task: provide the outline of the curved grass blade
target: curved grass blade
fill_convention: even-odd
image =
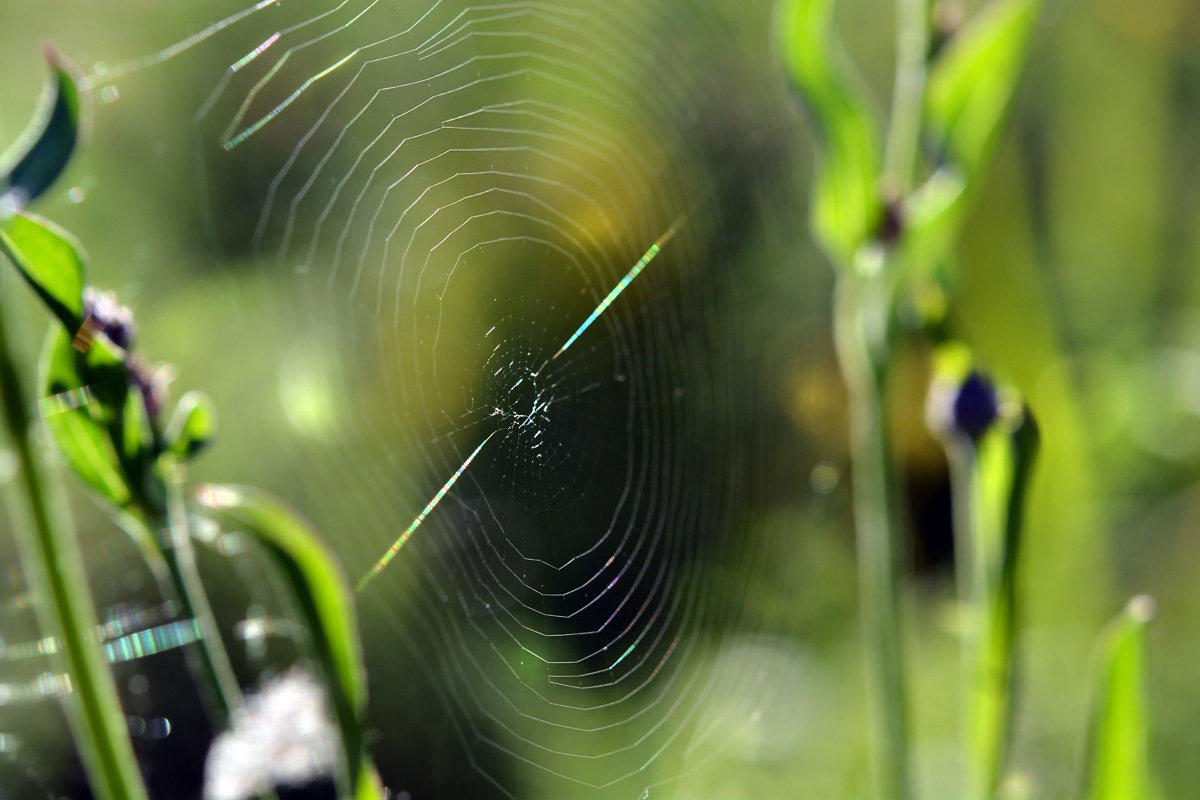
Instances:
[[[216,411],[211,399],[202,392],[192,391],[182,396],[165,433],[166,446],[182,460],[190,460],[210,445],[216,435],[217,429]]]
[[[869,110],[868,100],[832,32],[833,0],[795,0],[785,3],[781,25],[782,48],[787,71],[804,104],[811,112],[819,136],[818,173],[813,192],[813,233],[835,263],[844,267],[852,263],[855,250],[877,232],[882,215],[876,184],[880,163],[877,129]]]
[[[954,36],[929,70],[926,97],[927,126],[939,154],[955,163],[971,179],[984,167],[999,137],[1020,75],[1040,0],[995,0]]]
[[[74,81],[55,51],[46,47],[45,56],[53,71],[52,82],[44,103],[44,111],[12,150],[18,155],[12,157],[13,165],[0,171],[0,219],[20,210],[39,197],[55,182],[67,165],[78,143],[80,122],[80,97]]]
[[[1004,123],[1020,75],[1039,0],[995,0],[952,39],[929,70],[925,108],[927,133],[942,163],[930,178],[910,196],[906,204],[908,219],[902,262],[911,278],[925,277],[936,269],[952,246],[972,198],[979,188],[981,175],[1004,128]]]
[[[905,205],[907,216],[905,235],[901,243],[903,254],[899,260],[905,271],[904,280],[911,281],[929,277],[945,262],[945,258],[955,243],[970,196],[968,184],[962,172],[953,165],[943,165],[910,195]]]
[[[307,523],[281,501],[262,491],[247,487],[204,485],[195,494],[195,503],[215,514],[218,519],[252,536],[276,561],[294,593],[312,640],[313,650],[326,676],[345,749],[349,789],[345,795],[366,799],[380,797],[373,767],[367,762],[362,742],[363,718],[367,694],[365,674],[351,589],[334,557]]]

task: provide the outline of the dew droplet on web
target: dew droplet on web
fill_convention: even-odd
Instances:
[[[144,736],[149,739],[159,740],[167,738],[171,734],[172,727],[169,719],[164,717],[155,717],[149,721],[146,725]]]
[[[139,673],[130,677],[127,683],[130,693],[136,696],[143,696],[149,691],[149,682],[145,675]]]

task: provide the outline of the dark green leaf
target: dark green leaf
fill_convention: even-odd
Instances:
[[[79,356],[81,375],[92,388],[100,403],[96,408],[97,416],[108,424],[112,424],[119,420],[129,389],[130,382],[123,354],[102,337],[98,337],[86,345],[86,351]]]
[[[0,251],[4,252],[54,315],[73,335],[82,326],[85,269],[80,247],[71,235],[46,220],[28,214],[19,214],[0,220]]]
[[[60,58],[53,51],[47,50],[46,56],[53,71],[52,83],[46,95],[45,110],[13,149],[17,155],[5,159],[5,164],[12,163],[11,167],[3,168],[0,173],[0,218],[20,210],[43,194],[57,179],[68,163],[78,141],[80,114],[79,95],[73,79],[62,66]]]
[[[362,715],[366,700],[366,686],[355,609],[349,584],[332,554],[308,524],[281,501],[261,491],[246,487],[204,486],[195,494],[196,503],[216,513],[219,520],[253,537],[274,557],[294,593],[311,636],[314,652],[326,675],[342,735],[354,793],[370,792],[370,786],[364,787],[362,776],[373,771],[365,765],[362,743]]]
[[[162,479],[154,470],[155,462],[159,451],[155,435],[142,394],[137,386],[127,383],[125,387],[122,413],[110,427],[110,436],[114,442],[121,443],[118,451],[124,473],[142,502],[154,508],[164,508],[166,499]]]
[[[181,399],[168,426],[166,437],[169,449],[182,459],[190,459],[208,446],[216,436],[217,428],[216,411],[211,399],[201,392],[192,391],[186,394]]]
[[[112,413],[105,409],[96,395],[94,387],[85,381],[79,370],[80,358],[72,346],[72,336],[61,328],[52,331],[42,353],[40,386],[44,419],[54,441],[67,463],[81,479],[108,500],[118,506],[124,506],[130,501],[130,491],[123,476],[120,461],[109,436],[108,425]]]
[[[1092,714],[1086,796],[1091,800],[1149,800],[1155,797],[1150,778],[1148,760],[1149,715],[1145,693],[1145,627],[1153,615],[1153,601],[1145,596],[1134,598],[1118,618],[1111,623],[1102,640],[1101,660]]]
[[[964,171],[968,178],[975,176],[986,162],[999,136],[1020,75],[1029,38],[1040,0],[995,0],[957,33],[930,68],[926,96],[927,126],[937,148]]]
[[[122,453],[125,459],[132,461],[140,460],[144,454],[152,448],[153,434],[142,397],[134,387],[127,391],[122,418]]]
[[[841,265],[851,265],[856,249],[876,233],[882,214],[876,184],[879,168],[877,132],[865,94],[838,45],[832,29],[832,0],[791,0],[785,4],[781,29],[784,60],[792,81],[812,115],[819,137],[818,174],[813,194],[813,222],[815,235],[834,261]]]

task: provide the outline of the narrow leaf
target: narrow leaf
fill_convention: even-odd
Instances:
[[[45,96],[43,112],[13,149],[16,155],[3,160],[5,164],[12,163],[11,167],[0,168],[0,219],[18,211],[40,196],[55,182],[66,166],[78,142],[80,119],[79,95],[73,79],[63,67],[61,60],[54,51],[47,49],[46,55],[53,72],[51,84]]]
[[[1001,132],[1021,71],[1040,0],[994,0],[955,35],[929,70],[926,97],[926,113],[929,132],[940,154],[960,167],[969,178],[975,176],[985,164]]]
[[[0,249],[12,262],[53,314],[73,335],[82,325],[85,268],[80,246],[72,236],[48,221],[29,214],[16,214],[0,221]]]
[[[972,749],[969,776],[976,793],[971,796],[994,797],[1007,765],[1012,736],[1013,696],[1018,667],[1017,636],[1019,617],[1018,570],[1025,506],[1034,462],[1039,446],[1039,429],[1027,406],[1015,431],[994,430],[982,440],[976,461],[979,477],[981,513],[992,519],[982,525],[980,540],[974,543],[986,560],[982,567],[985,583],[976,660],[976,671],[968,743]]]
[[[80,374],[78,353],[72,348],[72,336],[60,328],[52,331],[43,349],[40,373],[43,418],[54,442],[67,463],[82,480],[109,501],[123,508],[130,500],[131,494],[122,472],[119,458],[108,433],[108,422],[111,412],[106,412],[93,387]]]
[[[363,776],[374,772],[365,762],[362,741],[362,716],[366,702],[366,684],[355,610],[349,584],[332,554],[309,525],[281,501],[252,487],[202,486],[194,498],[199,505],[214,512],[220,521],[253,537],[273,556],[290,585],[312,638],[313,651],[326,674],[343,739],[352,794],[371,796],[369,786],[363,787]]]
[[[928,278],[944,262],[956,239],[968,200],[967,184],[961,172],[952,166],[943,165],[920,187],[910,195],[905,205],[907,214],[906,232],[901,244],[904,256],[899,260],[904,266],[909,280]]]
[[[154,432],[141,391],[133,384],[125,388],[122,412],[110,428],[110,436],[115,443],[119,443],[118,451],[124,473],[142,503],[154,508],[164,508],[166,501],[161,478],[154,470],[155,461],[159,451]]]
[[[1087,799],[1092,800],[1150,800],[1156,796],[1152,790],[1148,762],[1149,717],[1145,692],[1145,627],[1153,615],[1153,600],[1142,595],[1133,599],[1119,617],[1112,622],[1102,641],[1100,669],[1094,695],[1087,769]]]
[[[879,164],[877,133],[865,94],[837,42],[832,27],[833,0],[790,0],[785,6],[781,28],[783,55],[789,76],[812,115],[819,136],[818,173],[813,194],[813,222],[815,236],[836,264],[849,265],[857,248],[875,234],[882,217],[876,186]]]

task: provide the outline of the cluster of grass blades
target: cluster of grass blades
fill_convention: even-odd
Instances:
[[[961,697],[963,798],[978,800],[997,797],[1009,767],[1020,612],[1018,578],[1023,508],[1039,437],[1033,414],[1011,387],[997,387],[978,368],[968,346],[946,329],[945,305],[953,302],[955,240],[1005,127],[1040,4],[1037,0],[994,0],[954,30],[941,29],[929,0],[898,0],[895,85],[887,131],[871,112],[875,106],[840,46],[833,23],[835,0],[783,0],[779,29],[784,66],[817,134],[817,172],[811,195],[812,234],[837,270],[833,339],[850,398],[851,455],[864,639],[874,726],[875,796],[900,800],[921,795],[914,787],[898,576],[903,542],[895,519],[886,400],[895,355],[904,337],[919,337],[935,354],[929,418],[945,447],[951,468],[959,599],[968,612]],[[1107,635],[1095,694],[1082,797],[1152,797],[1146,750],[1147,724],[1142,687],[1142,628],[1149,616],[1143,599],[1122,615]],[[918,310],[916,324],[904,324],[901,308]],[[932,294],[944,299],[939,303],[920,302]]]
[[[16,365],[0,314],[0,378],[7,431],[19,458],[25,524],[18,526],[22,559],[46,636],[54,636],[73,690],[63,700],[93,793],[104,800],[137,800],[146,796],[113,681],[92,631],[98,626],[76,540],[39,451],[39,423],[74,475],[103,501],[124,530],[130,532],[163,590],[201,632],[191,660],[194,675],[217,729],[230,725],[244,702],[197,569],[188,528],[192,514],[205,514],[254,538],[285,579],[302,618],[309,652],[320,670],[344,751],[337,777],[340,797],[369,800],[384,794],[363,746],[366,684],[352,593],[340,568],[313,530],[288,506],[261,491],[242,487],[188,486],[186,467],[216,436],[216,417],[211,401],[200,392],[187,393],[169,414],[162,372],[150,367],[135,350],[136,329],[131,314],[111,295],[88,287],[83,249],[68,232],[26,211],[58,179],[78,145],[82,102],[70,71],[53,52],[46,51],[53,77],[42,114],[5,160],[0,179],[0,249],[54,319],[42,353],[36,406]],[[42,420],[31,419],[30,407],[47,408]]]

